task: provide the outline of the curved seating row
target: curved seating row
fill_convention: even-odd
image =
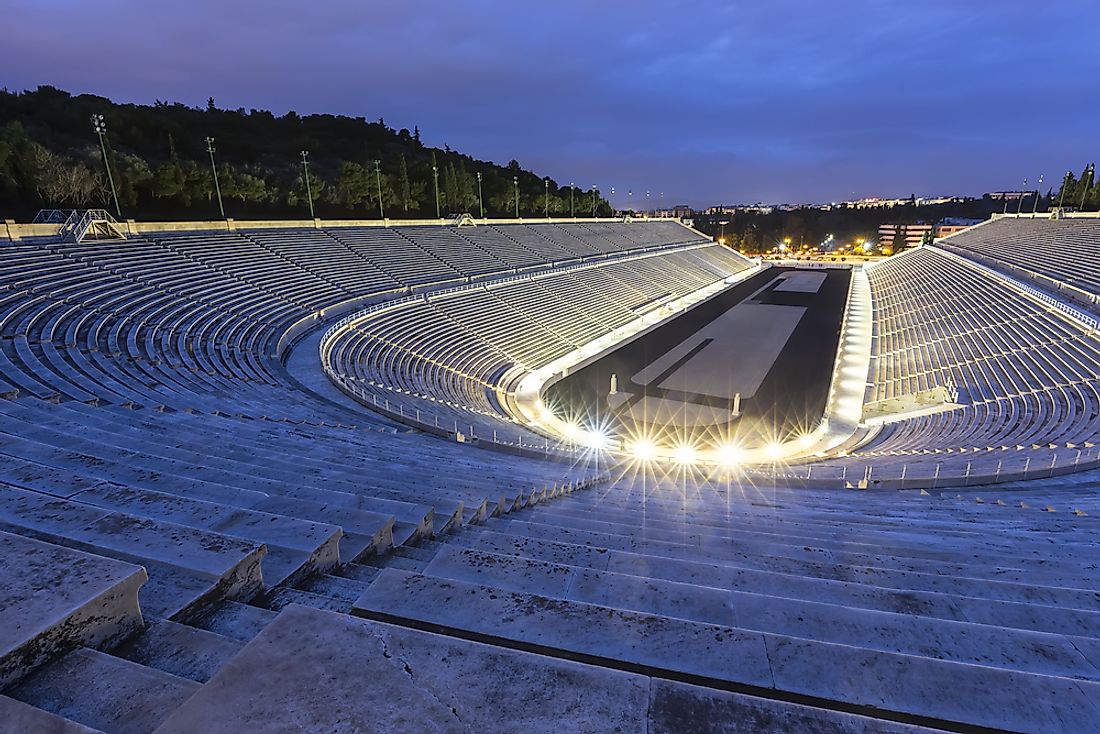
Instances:
[[[661,250],[639,256],[604,260],[408,299],[392,307],[373,310],[351,321],[327,341],[323,358],[331,375],[353,388],[361,400],[384,401],[385,406],[442,417],[446,425],[470,426],[475,435],[506,434],[510,441],[542,441],[511,422],[496,400],[494,389],[509,369],[534,370],[637,318],[639,314],[749,268],[750,262],[717,245],[689,245],[682,249]]]
[[[1015,275],[1035,279],[1040,285],[1058,290],[1066,288],[1083,295],[1094,304],[1100,302],[1100,260],[1097,256],[1097,243],[1100,239],[1100,218],[1071,217],[1057,220],[1030,218],[1002,218],[939,240],[937,246],[992,265]]]

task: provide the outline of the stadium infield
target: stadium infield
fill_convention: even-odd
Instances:
[[[734,438],[744,446],[763,445],[811,429],[822,416],[828,393],[851,271],[846,269],[812,270],[773,267],[729,289],[551,386],[544,397],[557,411],[589,425],[606,425],[618,436],[674,435],[701,447]],[[732,416],[736,394],[740,394],[740,416]],[[612,375],[617,379],[617,394],[609,397]]]

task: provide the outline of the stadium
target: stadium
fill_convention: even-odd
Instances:
[[[754,721],[752,731],[1093,731],[1100,722],[1100,610],[1095,533],[1100,344],[1097,334],[1099,219],[1094,215],[1004,216],[874,263],[820,264],[750,260],[677,221],[648,219],[511,221],[135,223],[96,210],[42,215],[65,222],[8,226],[2,259],[2,533],[5,581],[2,720],[4,731],[231,731],[279,721],[275,730],[511,730],[517,720],[572,730],[731,731],[730,722]]]
[[[1100,3],[847,0],[407,3],[62,0],[3,4],[0,52],[0,734],[1097,734],[1100,730],[1100,188],[1094,155],[1100,98],[1081,84],[1100,75],[1100,56],[1078,31],[1100,26]]]

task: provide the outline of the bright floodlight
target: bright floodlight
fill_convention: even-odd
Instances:
[[[768,457],[774,460],[780,458],[783,453],[783,449],[782,444],[777,441],[773,441],[767,445],[766,450]]]
[[[646,462],[651,461],[656,458],[657,450],[656,446],[651,440],[642,438],[633,443],[631,451],[635,459]]]
[[[602,432],[592,430],[582,432],[581,442],[590,448],[597,450],[601,450],[605,448],[609,441],[609,437]]]
[[[681,444],[674,449],[673,458],[677,463],[684,464],[689,464],[694,462],[696,457],[695,449],[691,445],[685,444]]]
[[[717,457],[720,464],[726,467],[731,467],[735,466],[741,461],[742,455],[740,447],[735,444],[726,444],[719,447],[717,451]]]

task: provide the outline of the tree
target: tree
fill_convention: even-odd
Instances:
[[[413,204],[411,182],[410,182],[406,156],[402,154],[399,160],[399,164],[397,186],[398,202],[404,212],[408,213]]]

